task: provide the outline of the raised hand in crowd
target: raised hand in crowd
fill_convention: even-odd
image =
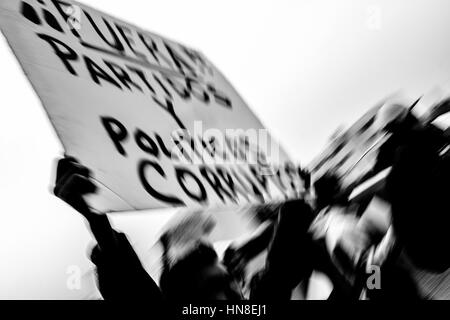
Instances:
[[[88,222],[97,244],[92,250],[91,259],[96,266],[98,287],[105,300],[148,300],[156,308],[155,302],[160,301],[162,296],[159,288],[143,267],[137,255],[125,235],[114,230],[105,214],[97,214],[92,211],[83,197],[96,192],[96,188],[90,177],[90,171],[72,158],[64,158],[58,161],[56,173],[56,182],[54,190],[55,195],[67,203],[84,216]]]
[[[83,197],[85,195],[96,192],[96,187],[93,182],[89,179],[90,173],[89,169],[78,163],[76,159],[68,157],[61,159],[57,162],[56,179],[54,190],[55,195],[70,205],[81,214],[87,218],[89,218],[92,213]]]

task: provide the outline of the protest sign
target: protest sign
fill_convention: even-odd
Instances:
[[[270,201],[298,197],[303,185],[298,171],[282,148],[267,132],[262,124],[227,80],[202,53],[76,2],[67,0],[2,0],[0,4],[0,28],[38,95],[64,148],[66,154],[74,157],[91,170],[93,177],[100,188],[98,195],[89,199],[90,206],[98,210],[110,212],[180,206],[227,206]]]

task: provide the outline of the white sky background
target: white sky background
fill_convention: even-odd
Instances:
[[[248,103],[296,161],[306,164],[322,149],[329,137],[339,125],[350,124],[367,109],[387,95],[399,89],[405,89],[418,96],[433,88],[435,84],[449,83],[450,76],[450,1],[373,1],[357,0],[303,1],[183,0],[146,1],[138,0],[84,0],[88,5],[200,50],[225,74]],[[67,289],[67,268],[74,265],[84,270],[92,266],[86,257],[91,237],[81,217],[48,192],[53,179],[54,159],[61,155],[62,150],[37,98],[3,38],[0,42],[0,84],[1,90],[0,128],[0,298],[40,299],[63,299],[80,297],[80,292]],[[117,227],[127,232],[132,240],[145,250],[159,228],[165,223],[168,212],[159,211],[153,214],[141,213],[113,218]]]

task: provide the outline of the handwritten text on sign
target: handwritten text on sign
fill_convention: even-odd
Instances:
[[[92,169],[94,178],[107,190],[119,198],[120,202],[93,200],[91,205],[109,211],[116,211],[186,205],[223,205],[270,201],[298,196],[302,183],[297,169],[282,149],[272,138],[235,90],[210,61],[197,51],[72,1],[52,0],[2,0],[0,27],[37,92],[66,151]]]

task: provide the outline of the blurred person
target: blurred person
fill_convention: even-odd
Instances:
[[[125,234],[115,231],[105,214],[93,212],[82,197],[88,194],[95,193],[96,188],[90,179],[90,173],[88,169],[80,164],[74,158],[65,158],[58,161],[56,176],[56,182],[54,190],[55,195],[70,205],[84,216],[89,225],[97,244],[92,251],[91,260],[96,266],[97,282],[100,292],[105,300],[144,300],[149,302],[152,306],[157,307],[159,302],[165,299],[189,300],[237,300],[242,297],[239,288],[224,266],[219,263],[214,249],[206,244],[200,243],[173,264],[170,269],[164,269],[161,281],[162,291],[151,277],[145,270]],[[170,239],[164,239],[166,245],[170,245]]]
[[[290,300],[293,289],[302,281],[309,279],[311,268],[309,261],[312,255],[310,238],[307,233],[308,228],[314,217],[312,208],[302,200],[293,200],[285,203],[280,209],[271,242],[268,251],[265,269],[255,281],[251,294],[250,299],[271,301],[284,300]]]
[[[265,269],[253,277],[251,285],[253,289],[250,296],[251,299],[289,299],[294,288],[300,284],[304,297],[308,288],[307,284],[314,268],[324,270],[335,280],[336,288],[342,287],[343,279],[334,268],[323,245],[317,243],[308,233],[308,229],[313,221],[316,213],[331,203],[345,203],[345,196],[339,186],[339,178],[333,175],[326,175],[314,183],[315,196],[313,202],[306,199],[290,201],[280,204],[267,204],[256,207],[256,216],[261,217],[268,217],[256,235],[239,247],[230,246],[225,253],[224,262],[235,273],[242,273],[249,261],[264,250],[268,250]],[[336,293],[340,290],[335,290],[334,296],[343,296]],[[309,264],[308,260],[315,261]]]
[[[374,126],[380,130],[382,134],[386,135],[388,138],[379,149],[377,158],[374,167],[364,180],[393,165],[398,148],[405,144],[410,144],[419,136],[428,135],[427,139],[431,147],[437,150],[442,150],[449,142],[443,131],[431,123],[432,119],[443,113],[443,108],[438,107],[435,112],[432,112],[433,115],[428,116],[426,121],[422,121],[411,112],[415,104],[411,106],[407,105],[402,101],[387,101],[380,109],[377,113]],[[442,106],[447,106],[447,103],[441,103]]]
[[[409,270],[398,258],[402,250],[395,236],[389,212],[374,212],[370,209],[373,201],[373,196],[359,203],[348,203],[348,192],[340,191],[335,201],[330,201],[327,206],[323,208],[313,223],[310,230],[316,239],[322,239],[333,263],[339,274],[344,280],[341,288],[347,288],[347,291],[340,290],[339,294],[348,299],[395,300],[403,299],[416,300],[420,298],[419,291]],[[373,266],[378,266],[382,280],[382,286],[373,290],[368,290],[367,283],[368,277],[372,275]],[[326,178],[332,185],[338,183],[339,179]],[[389,210],[388,207],[382,207],[381,210]],[[334,290],[332,297],[337,298]],[[335,191],[341,190],[336,186]],[[334,279],[340,279],[339,275]]]
[[[198,243],[196,247],[179,260],[170,268],[164,268],[160,281],[160,285],[165,299],[169,301],[208,301],[219,300],[238,301],[243,299],[240,286],[230,274],[226,268],[219,260],[217,254],[212,246],[205,243]]]
[[[408,255],[417,266],[436,271],[442,271],[450,267],[450,255],[446,253],[450,245],[447,227],[450,222],[450,211],[447,200],[450,193],[450,161],[441,155],[450,142],[438,128],[428,124],[423,124],[409,112],[405,106],[397,105],[388,105],[380,110],[378,117],[384,120],[383,130],[390,134],[393,145],[391,150],[392,172],[387,176],[386,189],[387,195],[392,207],[393,223],[394,229],[398,239],[403,245]]]
[[[395,142],[394,155],[391,172],[387,178],[386,191],[392,207],[393,225],[395,232],[407,255],[417,267],[436,272],[442,272],[450,268],[450,258],[449,252],[450,238],[447,228],[450,224],[450,210],[447,197],[450,193],[450,160],[444,154],[450,142],[441,130],[429,124],[423,124],[411,115],[404,106],[391,106],[381,111],[379,117],[386,117],[383,113],[395,109],[399,116],[392,117],[386,123],[382,130],[391,134]]]
[[[331,222],[330,216],[348,217],[347,212],[343,211],[336,214],[331,214],[331,208],[347,208],[346,194],[342,189],[337,176],[327,174],[314,183],[315,200],[312,204],[302,200],[287,201],[279,210],[278,218],[270,245],[265,270],[256,277],[251,298],[262,300],[289,300],[293,289],[302,284],[305,296],[308,287],[307,283],[314,269],[320,271],[328,276],[333,284],[333,291],[328,299],[357,299],[360,290],[355,290],[353,285],[338,268],[334,262],[332,251],[328,251],[326,237],[330,234],[331,226],[347,226],[339,231],[337,235],[337,240],[348,256],[352,257],[357,249],[361,251],[367,247],[366,238],[363,231],[359,229],[353,220],[345,219],[343,224],[336,219]],[[325,228],[325,215],[330,223]]]
[[[163,266],[169,268],[177,261],[187,253],[195,248],[200,243],[204,243],[209,245],[209,237],[215,226],[216,222],[213,217],[202,209],[190,209],[183,208],[165,225],[163,234],[160,237],[159,242],[162,246],[163,250]]]
[[[90,173],[88,169],[78,163],[72,158],[60,159],[57,165],[56,180],[54,194],[78,211],[87,221],[97,244],[92,250],[91,259],[96,266],[97,284],[102,297],[106,300],[146,300],[156,304],[163,299],[159,288],[143,267],[139,259],[125,235],[113,229],[107,216],[103,214],[94,213],[83,199],[84,195],[96,192],[96,187],[89,179]]]
[[[256,231],[246,240],[240,243],[231,243],[225,251],[224,253],[223,262],[232,273],[239,279],[245,279],[245,269],[249,263],[267,249],[273,236],[274,231],[279,209],[283,203],[274,203],[272,204],[267,204],[257,205],[249,209],[259,225]]]
[[[265,269],[254,280],[251,298],[259,300],[289,300],[293,289],[303,282],[304,297],[308,288],[308,282],[313,270],[324,273],[334,286],[328,300],[358,300],[367,284],[367,279],[371,274],[367,272],[367,266],[373,262],[368,260],[370,248],[375,248],[377,253],[374,263],[381,266],[383,277],[383,289],[368,295],[373,299],[418,299],[417,289],[409,274],[390,257],[399,250],[392,243],[392,231],[387,231],[375,224],[370,223],[370,219],[361,219],[361,214],[366,210],[366,205],[359,206],[348,202],[347,197],[348,192],[342,189],[339,178],[332,174],[327,174],[313,184],[317,200],[311,205],[302,200],[289,201],[280,208],[278,219],[270,246]]]
[[[330,251],[334,245],[340,258],[335,262],[342,271],[350,270],[363,262],[367,263],[368,244],[377,250],[378,256],[385,255],[384,259],[375,259],[374,263],[380,265],[384,284],[382,290],[370,291],[369,298],[374,299],[417,299],[421,297],[421,293],[411,271],[411,264],[406,262],[411,260],[421,261],[421,266],[433,270],[445,261],[447,245],[444,230],[431,227],[436,224],[447,225],[448,215],[436,213],[445,210],[444,199],[449,190],[444,181],[448,181],[449,162],[440,157],[450,143],[441,130],[429,123],[423,123],[411,113],[411,108],[399,102],[388,102],[381,108],[376,116],[376,124],[389,139],[380,148],[375,166],[363,180],[393,165],[393,170],[387,179],[386,188],[381,195],[392,204],[393,218],[392,227],[380,243],[366,237],[373,232],[361,232],[357,218],[333,212],[326,214],[322,222],[327,230],[325,238]],[[432,175],[433,171],[446,175],[447,179],[437,179]],[[443,102],[438,109],[442,112],[449,107]],[[413,255],[408,254],[404,258],[403,253],[408,251]],[[422,247],[429,242],[430,247]],[[416,212],[413,216],[407,211]],[[426,240],[417,235],[424,235]],[[348,257],[353,258],[345,263]],[[442,266],[441,272],[447,269]],[[440,216],[437,220],[434,216]],[[429,214],[430,209],[434,212]],[[437,112],[432,113],[436,116]]]
[[[225,252],[223,260],[228,269],[239,278],[245,278],[245,268],[253,259],[268,249],[270,243],[273,237],[278,218],[279,211],[283,203],[268,203],[266,204],[256,205],[250,209],[258,225],[260,225],[254,234],[248,239],[242,243],[238,244],[232,243]],[[310,172],[303,168],[299,167],[298,170],[299,175],[304,183],[304,191],[302,195],[305,200],[309,202],[311,183],[311,176]],[[321,194],[325,192],[318,192]]]
[[[386,143],[381,147],[374,170],[375,173],[390,166],[391,170],[386,179],[385,189],[383,193],[386,199],[391,204],[392,224],[391,250],[387,251],[387,259],[382,265],[382,273],[386,284],[380,292],[372,292],[372,298],[378,299],[384,296],[410,298],[450,298],[450,291],[445,279],[450,276],[450,257],[448,253],[450,242],[447,229],[450,222],[449,210],[447,198],[450,191],[450,163],[448,155],[449,140],[443,131],[431,124],[431,120],[437,115],[446,112],[448,102],[443,101],[432,113],[433,117],[426,117],[427,121],[421,121],[411,113],[411,108],[401,103],[387,103],[378,112],[376,122],[384,134],[390,135]],[[401,289],[391,284],[402,283]]]

